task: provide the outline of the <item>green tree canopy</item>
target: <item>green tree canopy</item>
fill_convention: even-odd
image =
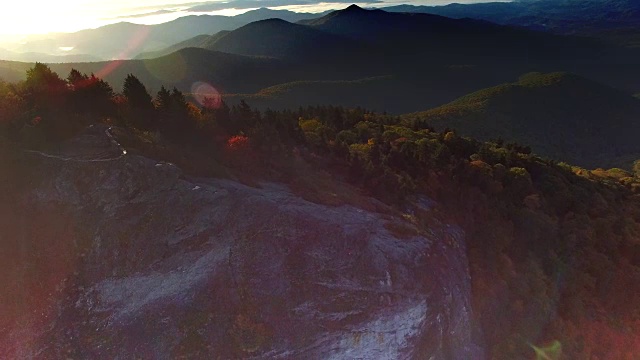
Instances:
[[[45,64],[41,63],[36,63],[33,68],[27,70],[25,84],[28,89],[36,91],[58,92],[63,91],[66,87],[66,82],[62,79]]]

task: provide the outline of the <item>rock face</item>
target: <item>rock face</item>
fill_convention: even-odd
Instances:
[[[111,155],[100,156],[104,161],[91,162],[91,150],[84,150],[81,160],[68,156],[33,154],[43,180],[26,196],[23,205],[37,213],[59,209],[72,229],[68,238],[48,240],[65,243],[65,264],[56,276],[55,287],[47,297],[46,306],[22,317],[14,326],[0,330],[0,358],[171,359],[175,358],[238,359],[481,359],[485,357],[471,321],[470,288],[463,233],[457,226],[443,224],[423,235],[397,236],[384,224],[403,223],[404,219],[348,206],[330,207],[305,201],[280,184],[266,183],[256,189],[230,180],[186,178],[176,166],[133,155],[121,155],[117,148]],[[99,128],[84,136],[107,136],[108,130]]]

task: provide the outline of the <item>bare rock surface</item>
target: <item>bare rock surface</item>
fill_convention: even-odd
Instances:
[[[232,359],[478,359],[485,358],[471,322],[470,283],[463,232],[453,224],[443,224],[421,235],[400,237],[390,232],[385,223],[406,221],[400,217],[370,212],[351,206],[328,207],[303,200],[282,184],[264,183],[257,189],[226,179],[196,179],[185,177],[178,167],[115,150],[107,128],[92,129],[88,135],[102,139],[102,150],[85,137],[55,156],[70,158],[72,153],[82,154],[82,161],[64,160],[37,154],[41,183],[26,197],[24,207],[66,210],[74,231],[68,239],[57,240],[71,243],[66,270],[59,275],[57,291],[50,294],[49,306],[41,315],[28,317],[31,327],[23,325],[0,330],[0,358],[171,359],[175,358]],[[91,155],[108,153],[107,161],[91,162]]]

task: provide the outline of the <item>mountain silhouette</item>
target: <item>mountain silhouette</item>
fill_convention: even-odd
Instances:
[[[328,56],[334,57],[342,55],[351,50],[358,50],[361,46],[356,42],[309,27],[292,23],[279,19],[269,19],[251,23],[233,31],[227,33],[216,38],[212,38],[204,44],[204,48],[219,51],[243,55],[278,57],[279,58],[311,59]]]
[[[526,62],[543,60],[574,59],[582,60],[599,58],[610,49],[590,39],[571,38],[497,25],[484,21],[469,19],[453,19],[431,14],[415,13],[394,13],[381,10],[367,10],[353,5],[345,9],[332,12],[320,18],[300,21],[299,23],[333,34],[365,42],[379,49],[384,53],[405,54],[402,61],[406,66],[407,58],[412,59],[420,57],[422,61],[442,61],[451,62],[462,57],[476,61],[493,61],[504,59],[511,63],[515,61]]]
[[[32,52],[50,54],[56,54],[60,47],[66,47],[73,48],[69,54],[87,54],[102,60],[135,58],[139,54],[144,52],[157,51],[199,35],[210,35],[225,30],[233,30],[252,22],[272,18],[280,18],[290,21],[297,21],[319,16],[317,14],[299,13],[283,10],[256,9],[237,16],[203,15],[192,15],[179,18],[168,22],[155,25],[144,25],[122,22],[93,29],[82,30],[74,33],[63,33],[28,36],[24,42],[11,50],[15,52],[26,53]],[[39,57],[28,57],[28,61],[38,61]]]
[[[632,0],[522,0],[520,1],[463,4],[455,3],[443,6],[423,6],[401,5],[386,7],[386,11],[395,12],[430,13],[455,18],[470,18],[479,19],[501,24],[523,27],[536,30],[547,31],[563,34],[595,36],[617,43],[637,47],[640,43],[640,32],[638,28],[640,21],[640,2]]]

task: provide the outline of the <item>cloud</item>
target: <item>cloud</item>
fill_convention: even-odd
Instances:
[[[232,1],[218,2],[207,2],[196,5],[185,10],[189,12],[209,12],[230,9],[249,9],[267,7],[300,6],[298,5],[317,5],[321,3],[339,3],[350,4],[354,2],[354,0],[230,0]],[[370,0],[365,3],[382,3],[382,0]]]
[[[117,17],[108,18],[109,20],[116,19],[122,19],[141,18],[150,16],[168,14],[176,12],[178,10],[160,9],[162,10],[158,10],[151,12],[141,13],[137,14],[133,14],[117,16]]]

